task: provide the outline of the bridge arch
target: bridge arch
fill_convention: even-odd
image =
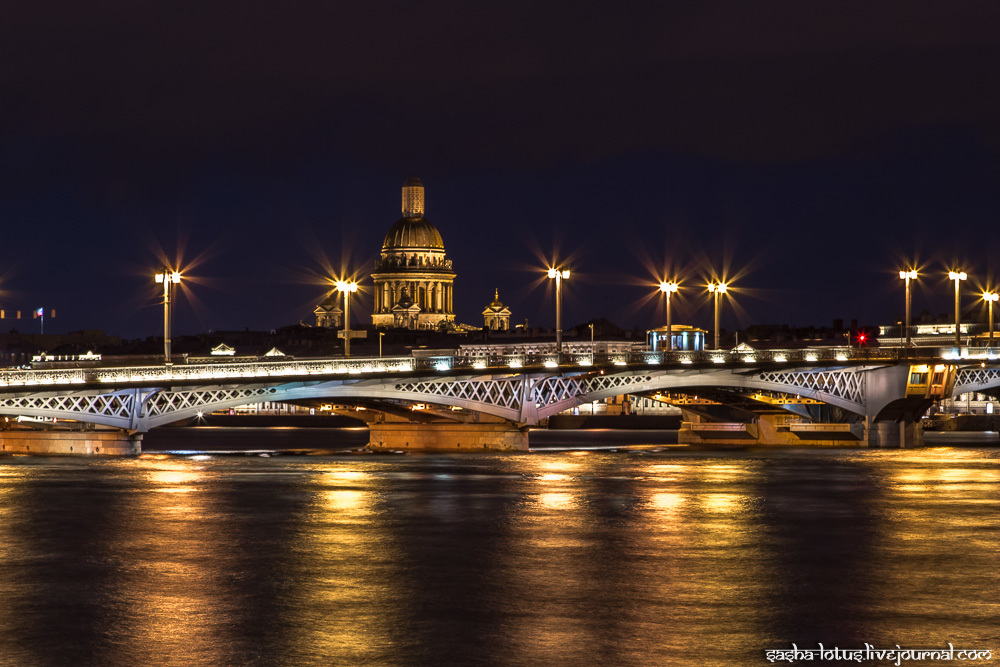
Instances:
[[[545,373],[474,375],[432,375],[399,378],[354,378],[290,382],[278,380],[248,384],[135,388],[106,392],[91,390],[31,393],[0,397],[0,413],[71,419],[140,431],[208,412],[248,403],[305,399],[381,399],[420,402],[459,407],[527,425],[581,404],[619,394],[703,389],[712,387],[753,389],[794,394],[828,403],[853,413],[873,417],[890,402],[904,395],[907,367],[887,367],[792,368],[773,371],[757,369],[738,371],[729,368],[665,369],[606,371],[584,370],[555,374]]]

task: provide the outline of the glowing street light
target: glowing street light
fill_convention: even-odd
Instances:
[[[911,344],[911,302],[910,281],[916,279],[918,275],[916,270],[910,270],[906,271],[902,270],[899,273],[899,277],[905,281],[905,326],[906,330],[905,339],[905,344],[908,348]]]
[[[719,313],[719,296],[727,292],[727,283],[712,283],[708,285],[708,291],[714,295],[714,321],[715,319],[714,349],[720,349],[720,336]]]
[[[993,292],[984,292],[982,298],[987,302],[988,306],[989,336],[989,348],[993,346],[994,323],[993,316],[993,304],[1000,299],[1000,294]]]
[[[157,284],[163,284],[164,326],[164,361],[165,365],[171,365],[171,339],[170,335],[171,321],[171,314],[170,310],[171,294],[173,290],[172,285],[179,284],[181,280],[181,276],[179,272],[170,270],[164,267],[161,271],[155,274],[154,279]]]
[[[570,271],[565,269],[549,268],[547,272],[547,278],[556,280],[556,351],[557,355],[561,355],[562,349],[561,298],[561,281],[570,278]]]
[[[666,314],[667,353],[669,358],[672,348],[672,337],[671,304],[671,294],[678,292],[679,285],[675,282],[660,281],[659,286],[659,291],[664,294]]]
[[[960,345],[960,281],[968,279],[965,271],[960,272],[950,271],[949,274],[949,279],[955,281],[955,321],[956,325],[955,334],[955,344],[956,346]]]
[[[350,357],[350,336],[351,332],[350,328],[349,311],[349,297],[350,293],[357,292],[358,286],[356,282],[339,280],[335,284],[336,290],[344,294],[344,337],[345,341],[344,348],[344,353],[345,357]]]

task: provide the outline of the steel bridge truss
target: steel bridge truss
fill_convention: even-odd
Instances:
[[[953,394],[958,395],[971,392],[987,392],[1000,388],[1000,368],[993,367],[972,366],[957,369]]]
[[[403,380],[387,378],[349,379],[180,387],[145,387],[106,391],[84,389],[0,395],[0,414],[75,420],[140,431],[212,411],[240,405],[268,401],[278,402],[299,399],[386,399],[439,404],[490,414],[516,423],[530,424],[577,405],[621,394],[714,387],[732,387],[771,390],[820,400],[865,415],[866,368],[854,368],[739,372],[729,369],[622,371],[592,371],[466,376],[435,376]],[[989,376],[972,375],[968,381],[1000,383],[1000,369],[985,369]]]

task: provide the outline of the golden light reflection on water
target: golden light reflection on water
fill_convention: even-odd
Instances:
[[[922,451],[716,457],[601,453],[480,458],[410,457],[388,460],[329,459],[194,461],[174,458],[50,464],[52,475],[32,485],[0,464],[0,557],[22,550],[20,570],[0,569],[0,656],[5,636],[31,628],[35,636],[58,637],[53,619],[74,616],[45,599],[68,589],[60,560],[73,549],[97,547],[71,571],[92,576],[80,616],[96,615],[88,648],[95,664],[570,664],[758,664],[764,647],[784,647],[822,625],[829,639],[939,645],[942,639],[987,646],[995,637],[999,467],[995,454]],[[97,499],[68,522],[39,507],[39,499]],[[39,588],[31,578],[46,567],[50,577]],[[24,622],[26,603],[35,602],[33,621]],[[38,659],[11,664],[64,664]]]
[[[114,542],[122,565],[111,594],[123,622],[115,624],[109,649],[111,663],[128,664],[188,665],[198,663],[222,664],[227,657],[223,650],[225,621],[233,611],[225,605],[226,596],[219,574],[217,559],[223,558],[235,548],[211,520],[215,512],[204,492],[205,466],[186,460],[147,460],[112,463],[118,467],[131,466],[145,492],[129,496],[130,503],[118,509],[128,519]]]
[[[658,512],[668,515],[673,515],[681,510],[687,499],[682,493],[662,491],[662,492],[652,492],[649,497],[649,505]]]
[[[978,449],[948,448],[884,452],[881,456],[864,459],[861,464],[882,482],[878,508],[880,521],[872,551],[877,557],[865,565],[879,572],[871,595],[887,613],[869,627],[868,635],[892,644],[942,646],[949,641],[957,644],[995,644],[995,632],[988,636],[975,630],[996,619],[995,583],[989,583],[982,573],[1000,571],[1000,551],[996,546],[996,514],[979,507],[1000,506],[996,491],[1000,483],[1000,472],[995,459]]]
[[[524,510],[510,527],[509,550],[501,575],[508,582],[509,598],[517,601],[511,633],[519,638],[510,661],[519,664],[612,664],[642,654],[647,664],[669,664],[704,657],[706,646],[698,644],[693,628],[711,627],[728,641],[749,643],[761,632],[756,615],[746,613],[747,607],[759,606],[764,586],[761,548],[752,538],[756,503],[745,485],[759,476],[755,463],[703,462],[641,462],[633,466],[619,458],[602,459],[595,454],[584,468],[563,457],[549,456],[529,468]],[[577,608],[601,608],[599,624],[581,623]],[[662,624],[669,632],[650,630]],[[651,615],[650,603],[659,610]]]
[[[363,470],[353,470],[331,465],[319,471],[310,484],[311,504],[302,521],[301,540],[294,546],[299,554],[292,579],[297,585],[289,592],[290,625],[292,632],[287,649],[288,664],[297,664],[307,656],[338,656],[344,664],[376,664],[392,641],[392,616],[385,611],[393,609],[392,574],[386,571],[388,553],[386,549],[387,529],[376,507],[376,493],[372,490],[381,481]]]
[[[2,466],[0,470],[0,591],[4,592],[4,604],[0,604],[0,637],[11,637],[17,632],[17,616],[15,607],[10,598],[21,586],[12,564],[19,556],[20,542],[17,536],[18,530],[18,518],[16,509],[18,505],[18,496],[27,476],[26,471],[12,467]]]

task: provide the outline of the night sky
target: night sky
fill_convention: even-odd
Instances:
[[[76,2],[7,1],[0,19],[0,306],[6,310],[57,309],[46,332],[99,328],[125,337],[159,335],[162,315],[152,274],[164,261],[179,262],[187,279],[175,317],[175,332],[276,327],[312,320],[312,307],[324,295],[323,277],[343,270],[367,276],[388,228],[399,216],[400,188],[407,175],[421,176],[427,190],[427,216],[438,228],[456,268],[456,319],[478,326],[496,287],[517,322],[554,326],[553,295],[541,271],[557,256],[574,272],[565,285],[564,320],[567,326],[603,316],[627,328],[662,324],[663,306],[652,290],[668,269],[683,285],[673,321],[712,327],[705,282],[716,274],[734,280],[723,326],[775,323],[830,325],[834,317],[877,325],[902,318],[902,264],[915,261],[925,274],[914,294],[914,312],[949,313],[954,295],[943,274],[956,265],[970,273],[964,302],[972,309],[978,288],[1000,285],[1000,75],[1000,3],[992,2],[506,2]],[[371,299],[364,294],[352,311],[367,322]],[[4,329],[37,330],[37,321],[1,323]]]

